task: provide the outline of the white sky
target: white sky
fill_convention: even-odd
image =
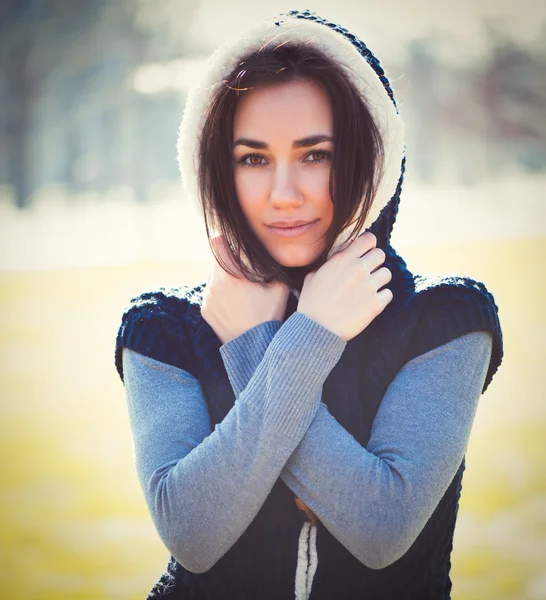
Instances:
[[[546,23],[546,2],[542,0],[458,0],[454,1],[412,0],[378,0],[374,2],[359,0],[309,0],[302,5],[289,0],[271,0],[267,2],[243,2],[232,0],[201,0],[200,6],[194,14],[189,34],[197,42],[207,39],[214,45],[220,44],[241,33],[255,22],[293,8],[308,8],[354,32],[379,56],[391,59],[400,51],[408,40],[433,32],[441,39],[447,36],[454,38],[452,53],[459,52],[461,58],[474,55],[482,50],[484,39],[482,21],[483,17],[492,17],[507,24],[508,31],[518,40],[524,43],[532,41]]]
[[[491,21],[516,41],[524,45],[532,44],[542,32],[546,35],[546,0],[378,0],[374,2],[362,0],[307,0],[304,5],[299,5],[290,0],[271,0],[264,2],[243,3],[238,0],[200,0],[196,6],[193,0],[167,0],[167,18],[171,24],[170,36],[184,36],[184,40],[198,55],[192,58],[186,57],[166,63],[143,65],[137,70],[129,84],[143,93],[154,93],[171,87],[184,91],[201,74],[204,60],[217,46],[239,36],[255,23],[294,8],[308,8],[320,15],[342,25],[360,37],[381,61],[383,67],[392,78],[390,69],[404,61],[407,51],[407,41],[429,35],[433,37],[436,56],[445,63],[467,64],[486,52],[490,44],[484,28],[484,19]],[[184,15],[185,21],[181,27],[179,15]]]

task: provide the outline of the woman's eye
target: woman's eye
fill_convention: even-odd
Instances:
[[[266,159],[262,155],[256,154],[247,154],[238,159],[238,164],[247,167],[259,167],[268,164]],[[316,163],[322,163],[330,159],[332,155],[329,151],[314,151],[307,155],[305,162]]]
[[[250,154],[244,156],[240,158],[238,162],[244,166],[255,167],[264,164],[262,161],[265,158],[260,155],[254,154]]]
[[[331,158],[331,154],[329,152],[325,151],[315,151],[313,152],[312,152],[308,155],[308,162],[316,162],[321,163],[330,158]],[[313,159],[309,160],[311,157]]]

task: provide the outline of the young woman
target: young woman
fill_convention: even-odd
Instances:
[[[116,344],[116,364],[126,389],[137,473],[154,523],[172,558],[149,598],[220,599],[440,599],[450,598],[450,557],[466,450],[478,399],[490,382],[502,359],[502,337],[494,298],[481,283],[462,277],[429,278],[411,273],[391,245],[390,236],[398,208],[405,160],[403,128],[389,83],[377,59],[357,37],[311,13],[294,11],[255,27],[247,36],[213,54],[207,71],[188,97],[179,136],[179,160],[188,195],[199,199],[215,259],[206,283],[148,291],[133,299],[123,317]]]

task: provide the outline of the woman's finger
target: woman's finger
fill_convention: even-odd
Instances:
[[[382,267],[371,273],[370,278],[374,283],[377,290],[382,287],[391,281],[392,277],[392,272],[386,267]]]
[[[369,273],[371,273],[378,269],[381,265],[385,262],[386,256],[385,252],[380,248],[374,247],[358,259],[358,266]]]
[[[367,252],[376,246],[377,242],[376,236],[371,231],[367,231],[360,235],[354,240],[351,243],[347,248],[342,251],[342,254],[351,258],[360,258]]]
[[[384,306],[388,305],[392,300],[393,298],[393,294],[392,290],[389,289],[391,288],[384,288],[380,290],[377,293],[378,298],[382,301],[383,305]]]
[[[317,518],[315,514],[299,497],[295,496],[295,502],[299,510],[301,510],[306,513],[307,516],[309,520],[315,526],[317,522]]]

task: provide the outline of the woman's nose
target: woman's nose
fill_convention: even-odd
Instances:
[[[275,172],[270,195],[270,199],[273,206],[280,208],[288,206],[300,206],[303,202],[303,196],[299,188],[297,178],[290,168],[285,166],[279,166]]]

